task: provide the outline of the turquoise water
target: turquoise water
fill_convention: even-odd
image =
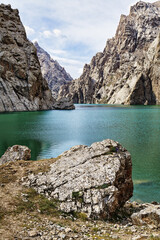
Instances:
[[[160,201],[160,106],[128,106],[90,105],[76,105],[76,110],[70,111],[55,111],[33,112],[12,113],[0,114],[0,155],[2,155],[8,147],[16,144],[27,145],[32,151],[32,160],[38,159],[55,157],[71,147],[78,144],[82,144],[89,145],[96,141],[100,141],[104,139],[109,138],[120,142],[131,153],[133,162],[134,200],[149,201]]]

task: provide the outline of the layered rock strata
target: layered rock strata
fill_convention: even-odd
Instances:
[[[98,218],[105,218],[111,215],[131,197],[133,193],[132,172],[132,166],[131,157],[128,151],[122,147],[119,143],[108,139],[101,142],[93,143],[90,147],[82,145],[80,145],[73,147],[68,151],[64,152],[57,161],[50,165],[50,169],[47,173],[31,174],[25,180],[24,185],[36,189],[39,193],[44,194],[49,198],[53,198],[58,200],[60,204],[60,209],[65,212],[85,212],[89,217]]]
[[[61,96],[69,96],[73,99],[74,103],[98,103],[121,104],[160,104],[160,83],[159,79],[160,71],[159,66],[160,56],[159,52],[160,46],[160,39],[159,35],[160,27],[160,1],[151,4],[141,1],[131,7],[129,16],[121,15],[120,21],[115,36],[107,41],[104,51],[96,54],[92,59],[90,64],[86,64],[80,78],[62,87],[59,94]]]
[[[64,68],[60,66],[60,65],[57,61],[52,59],[50,55],[43,49],[41,48],[37,42],[34,43],[34,44],[37,50],[37,53],[41,67],[42,74],[43,76],[46,80],[54,98],[57,98],[59,89],[60,89],[60,86],[64,85],[69,82],[73,80],[71,76],[66,72]]]

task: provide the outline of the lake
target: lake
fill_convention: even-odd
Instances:
[[[133,200],[140,201],[145,201],[149,202],[154,201],[160,201],[160,106],[124,106],[102,105],[76,105],[76,110],[68,111],[54,111],[32,112],[8,113],[0,114],[0,155],[2,155],[8,147],[16,144],[27,145],[32,151],[32,160],[55,157],[71,147],[80,144],[89,145],[94,142],[109,138],[119,142],[132,154],[134,189],[134,195]]]

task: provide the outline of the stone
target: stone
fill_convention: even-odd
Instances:
[[[13,162],[19,160],[30,160],[31,158],[31,151],[28,147],[19,145],[15,145],[13,146],[8,148],[5,153],[4,153],[0,159],[0,165],[1,165],[8,162]]]
[[[37,191],[50,199],[57,199],[59,203],[59,209],[67,213],[76,212],[81,212],[92,218],[108,218],[133,195],[132,166],[131,157],[128,151],[117,142],[108,139],[101,142],[94,143],[90,146],[80,145],[72,147],[70,150],[65,152],[59,156],[58,160],[50,165],[50,170],[46,173],[32,174],[28,175],[26,179],[23,179],[23,185],[34,188]]]
[[[60,86],[64,85],[69,82],[73,80],[71,76],[66,72],[64,68],[60,66],[60,65],[56,60],[52,59],[50,55],[42,48],[39,46],[38,42],[35,42],[34,44],[37,50],[37,53],[40,64],[43,77],[45,78],[47,82],[49,87],[52,92],[53,97],[56,98],[58,97],[58,92],[60,88]]]
[[[160,205],[147,204],[149,205],[145,207],[145,208],[140,211],[136,213],[134,213],[131,215],[132,223],[138,225],[145,225],[150,226],[148,225],[152,226],[152,228],[156,226],[156,227],[160,226]]]
[[[89,64],[85,64],[82,75],[78,78],[66,84],[60,88],[59,96],[63,97],[63,96],[72,98],[74,103],[96,103],[119,104],[140,104],[144,105],[155,104],[160,104],[160,83],[159,79],[160,71],[159,67],[160,55],[159,51],[160,45],[160,39],[159,35],[160,29],[160,1],[153,3],[148,3],[141,1],[130,8],[129,16],[121,15],[120,21],[115,36],[107,41],[106,46],[102,52],[98,53],[94,56]]]
[[[39,235],[36,229],[34,229],[28,232],[29,237],[35,237]]]
[[[71,110],[75,109],[75,107],[72,100],[68,97],[63,97],[59,99],[58,98],[54,105],[54,108],[57,110]]]

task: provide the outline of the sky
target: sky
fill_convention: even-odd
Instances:
[[[28,39],[32,41],[37,41],[42,48],[50,54],[52,58],[60,63],[73,78],[78,78],[82,72],[85,63],[89,63],[94,55],[104,49],[107,39],[114,36],[119,22],[120,16],[122,14],[128,15],[129,13],[130,6],[134,5],[137,1],[133,0],[2,0],[2,3],[7,4],[11,4],[12,8],[18,8],[22,23],[26,30]],[[148,2],[154,2],[157,0],[151,0]]]

